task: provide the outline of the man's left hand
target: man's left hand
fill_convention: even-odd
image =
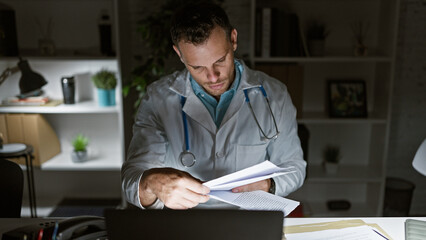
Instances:
[[[258,190],[262,190],[266,192],[268,192],[270,187],[271,181],[270,179],[267,179],[263,180],[249,184],[237,187],[232,189],[232,192],[236,193],[241,192],[248,192]]]

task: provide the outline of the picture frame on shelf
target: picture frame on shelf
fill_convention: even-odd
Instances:
[[[329,117],[334,118],[367,118],[367,110],[366,85],[364,80],[352,79],[346,80],[328,80],[328,91],[329,113]]]

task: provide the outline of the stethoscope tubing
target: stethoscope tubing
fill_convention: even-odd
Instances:
[[[187,119],[186,114],[183,110],[184,104],[185,106],[186,98],[183,96],[181,96],[182,113],[182,117],[184,129],[185,147],[186,152],[189,152],[190,148],[189,142],[188,129]]]
[[[258,121],[251,104],[250,101],[248,94],[248,89],[244,89],[243,91],[245,96],[245,101],[247,102],[255,121],[259,129],[264,137],[269,140],[277,138],[280,132],[279,132],[275,117],[272,111],[268,97],[265,90],[261,84],[258,88],[260,89],[264,97],[267,102],[268,108],[272,117],[276,131],[276,132],[277,133],[270,137],[265,134]]]

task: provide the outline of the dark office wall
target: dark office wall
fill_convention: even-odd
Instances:
[[[397,53],[396,70],[393,90],[392,107],[391,126],[387,167],[387,176],[403,178],[416,184],[413,196],[410,215],[426,215],[426,176],[423,176],[414,170],[411,165],[412,160],[419,145],[426,137],[426,24],[426,1],[422,0],[402,0],[400,10],[400,18]]]

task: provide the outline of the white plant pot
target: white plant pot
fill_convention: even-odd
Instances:
[[[333,163],[325,162],[324,166],[325,168],[325,172],[328,174],[333,175],[337,174],[338,170],[338,165],[337,163]]]
[[[73,151],[71,154],[72,161],[77,163],[86,162],[88,159],[88,155],[87,151]]]

